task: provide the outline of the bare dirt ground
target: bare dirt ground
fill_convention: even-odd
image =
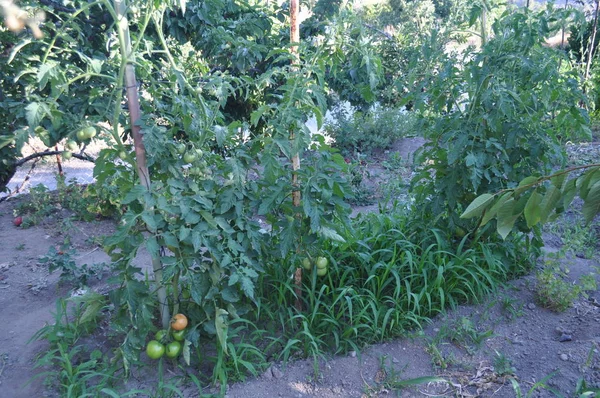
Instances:
[[[320,360],[317,365],[311,360],[301,360],[287,364],[275,363],[260,377],[228,386],[227,398],[289,397],[333,397],[340,398],[390,396],[415,397],[439,396],[474,397],[519,397],[512,384],[517,384],[523,396],[542,397],[562,396],[575,397],[576,386],[583,380],[588,387],[600,388],[600,291],[591,291],[575,300],[573,306],[561,313],[553,312],[540,306],[535,295],[537,277],[533,274],[511,282],[478,305],[462,306],[437,317],[423,331],[414,331],[410,336],[369,347],[342,357],[329,357]],[[50,274],[46,266],[39,263],[39,257],[47,254],[51,246],[57,247],[68,237],[77,252],[75,259],[78,265],[109,261],[97,244],[97,237],[108,234],[114,229],[114,221],[107,220],[65,223],[69,215],[65,210],[55,213],[41,224],[25,229],[13,226],[13,212],[22,197],[0,203],[0,373],[0,398],[57,397],[52,387],[44,385],[42,377],[31,379],[43,370],[34,368],[36,357],[48,347],[43,342],[29,341],[35,332],[53,319],[56,298],[70,295],[69,287],[59,285],[57,274]],[[595,246],[590,255],[570,254],[559,260],[560,266],[569,268],[568,279],[575,284],[581,276],[591,274],[600,285],[600,255]],[[561,246],[561,235],[550,234],[547,240],[547,253],[556,252]],[[441,380],[410,386],[411,380],[428,376],[438,376]],[[131,381],[128,386],[136,389],[145,382],[140,378]],[[91,289],[102,289],[103,283],[91,281]],[[190,387],[185,396],[194,397],[199,395]],[[392,149],[398,151],[411,145],[407,142]],[[541,380],[547,388],[535,388]]]

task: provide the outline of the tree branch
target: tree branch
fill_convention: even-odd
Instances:
[[[14,167],[19,167],[31,160],[41,157],[55,155],[60,155],[64,151],[58,151],[50,151],[38,152],[25,157],[14,163]],[[73,157],[86,161],[95,162],[95,159],[85,154],[79,154],[73,153]]]

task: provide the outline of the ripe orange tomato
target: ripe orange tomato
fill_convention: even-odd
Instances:
[[[177,331],[185,329],[188,323],[187,317],[185,315],[181,314],[177,314],[172,318],[171,323],[171,327],[172,329]]]

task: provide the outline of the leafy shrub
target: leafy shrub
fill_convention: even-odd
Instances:
[[[414,127],[415,119],[414,115],[398,108],[386,109],[376,107],[365,112],[350,112],[342,106],[338,106],[333,113],[334,121],[326,126],[326,131],[335,141],[334,145],[347,155],[351,155],[357,152],[367,154],[388,148],[396,139],[414,134]]]
[[[456,226],[469,227],[459,216],[466,205],[482,192],[496,192],[513,186],[527,176],[550,170],[552,165],[564,161],[562,143],[567,139],[589,135],[589,120],[586,110],[578,105],[586,101],[578,82],[578,76],[574,70],[564,72],[560,70],[560,53],[544,46],[544,40],[550,33],[548,20],[559,16],[549,9],[536,14],[519,12],[507,13],[493,24],[494,36],[479,50],[469,49],[463,56],[467,61],[464,67],[457,67],[457,59],[450,58],[440,73],[435,76],[424,97],[414,105],[431,116],[425,119],[429,141],[419,155],[423,166],[413,182],[413,191],[418,197],[416,202],[425,220],[435,220],[436,226],[453,230]],[[524,224],[517,224],[522,231],[528,230]],[[513,229],[514,219],[507,226],[507,230]]]

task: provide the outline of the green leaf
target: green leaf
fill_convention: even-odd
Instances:
[[[154,232],[156,231],[158,226],[155,218],[155,214],[152,212],[148,211],[144,211],[141,215],[141,217],[144,222],[147,226],[150,231]]]
[[[226,310],[216,307],[215,316],[215,326],[219,343],[221,347],[227,356],[227,339],[228,325],[226,319],[228,313]]]
[[[525,219],[529,228],[533,227],[541,221],[541,209],[540,205],[543,197],[535,189],[528,200],[524,210]]]
[[[586,223],[591,222],[596,215],[600,212],[600,180],[599,182],[594,183],[590,189],[586,199],[583,206],[582,210]]]
[[[523,192],[531,188],[531,184],[533,184],[539,180],[539,177],[530,176],[525,178],[520,182],[518,186],[514,191],[514,195],[517,196],[521,194]]]
[[[145,244],[148,251],[153,258],[158,256],[158,254],[160,250],[160,246],[155,236],[151,236],[146,240]]]
[[[238,293],[236,289],[233,287],[229,286],[227,287],[221,291],[221,295],[223,299],[224,300],[228,302],[233,303],[238,302],[240,298]]]
[[[190,365],[190,357],[191,351],[190,349],[191,345],[191,341],[189,341],[186,339],[183,344],[182,356],[183,356],[185,362],[189,367]]]
[[[513,192],[506,192],[490,209],[490,210],[485,212],[481,222],[481,226],[483,226],[493,218],[495,217],[498,211],[502,206],[508,199],[512,198]]]
[[[329,239],[333,241],[344,243],[346,241],[345,240],[342,236],[338,234],[338,232],[331,228],[323,226],[321,226],[318,232],[321,236],[327,239]]]
[[[479,196],[472,201],[467,208],[459,218],[471,218],[480,216],[485,209],[493,202],[495,195],[486,193]]]
[[[571,203],[576,195],[577,191],[576,183],[576,179],[570,179],[564,186],[562,192],[563,199],[562,202],[562,206],[563,208],[567,208]]]
[[[269,110],[271,108],[267,105],[263,105],[258,108],[258,109],[251,113],[251,115],[250,119],[251,125],[255,126],[259,123],[258,122],[265,112]]]
[[[515,222],[519,215],[514,215],[513,212],[516,203],[514,198],[510,198],[503,203],[497,214],[497,231],[504,240],[512,230]]]
[[[542,201],[540,205],[541,211],[541,218],[540,222],[545,223],[548,219],[548,218],[554,210],[558,202],[561,198],[561,192],[553,185],[551,185],[544,196]]]
[[[50,114],[50,110],[48,106],[44,103],[32,102],[25,108],[26,112],[26,118],[28,123],[30,127],[37,127],[41,122],[45,116]]]
[[[125,196],[125,198],[120,202],[123,204],[128,204],[136,200],[140,197],[144,195],[147,191],[145,187],[141,185],[137,185],[132,188]]]

